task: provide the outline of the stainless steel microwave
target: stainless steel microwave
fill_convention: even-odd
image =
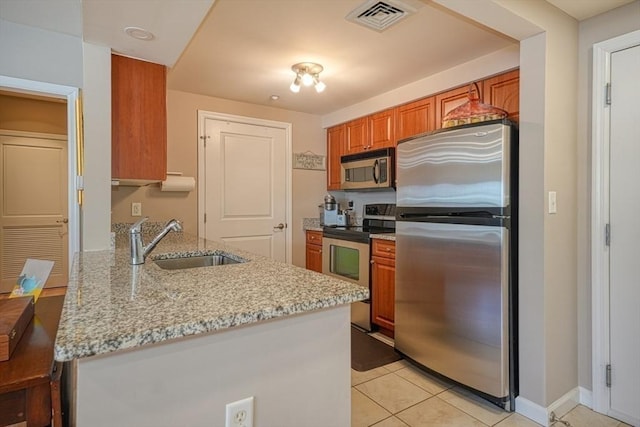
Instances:
[[[341,156],[341,190],[367,190],[389,188],[395,188],[395,148],[386,148],[356,154]]]

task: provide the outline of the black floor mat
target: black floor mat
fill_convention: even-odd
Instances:
[[[352,326],[351,329],[351,367],[357,371],[365,371],[376,368],[381,366],[402,359],[401,355],[396,352],[394,348],[372,337]]]

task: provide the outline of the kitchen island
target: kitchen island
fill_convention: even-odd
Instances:
[[[155,249],[150,258],[178,257],[185,254],[224,253],[245,263],[178,270],[163,270],[150,259],[140,266],[130,266],[127,235],[120,237],[115,251],[82,252],[76,256],[57,335],[54,356],[56,360],[65,362],[72,389],[70,414],[72,425],[199,426],[224,426],[225,404],[251,396],[255,398],[254,426],[333,425],[350,425],[350,303],[369,297],[367,289],[290,265],[277,262],[214,242],[180,234],[169,234]]]

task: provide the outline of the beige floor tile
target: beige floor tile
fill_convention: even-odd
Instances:
[[[582,405],[578,405],[561,419],[567,421],[574,427],[616,427],[621,423],[617,420],[613,419],[601,414],[597,413]],[[556,425],[560,425],[558,422]]]
[[[373,427],[408,427],[407,424],[406,424],[399,419],[394,416],[392,416],[372,426]]]
[[[383,367],[378,367],[380,368],[376,368],[366,371],[357,371],[353,369],[351,371],[351,385],[354,386],[376,378],[389,373],[389,371]]]
[[[496,427],[540,427],[541,425],[517,413],[513,413],[499,423],[494,426]]]
[[[367,427],[390,416],[391,414],[379,405],[357,390],[353,388],[351,390],[351,427]]]
[[[468,414],[488,425],[492,425],[496,424],[507,417],[510,413],[503,410],[466,390],[457,387],[451,389],[439,394],[438,397]]]
[[[460,410],[450,405],[437,397],[433,397],[429,399],[409,408],[395,415],[411,427],[433,426],[484,427],[487,426]]]
[[[407,361],[403,359],[398,361],[390,363],[391,364],[384,365],[384,369],[385,368],[390,371],[393,372],[411,365],[408,361]]]
[[[433,376],[426,373],[413,366],[409,366],[398,370],[394,373],[417,385],[432,394],[437,394],[452,387],[454,385],[442,381]]]
[[[388,374],[356,386],[355,388],[363,393],[390,412],[394,414],[428,398],[432,395],[406,380],[392,373]]]

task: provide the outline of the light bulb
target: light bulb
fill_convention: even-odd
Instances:
[[[324,91],[326,87],[326,85],[322,82],[319,79],[318,75],[315,75],[313,78],[315,89],[317,93],[320,93]]]
[[[302,84],[304,84],[306,86],[310,86],[313,82],[313,76],[305,72],[302,76]]]
[[[297,74],[295,79],[293,83],[291,84],[290,89],[292,92],[297,93],[300,91],[300,83],[301,79],[299,74]]]

